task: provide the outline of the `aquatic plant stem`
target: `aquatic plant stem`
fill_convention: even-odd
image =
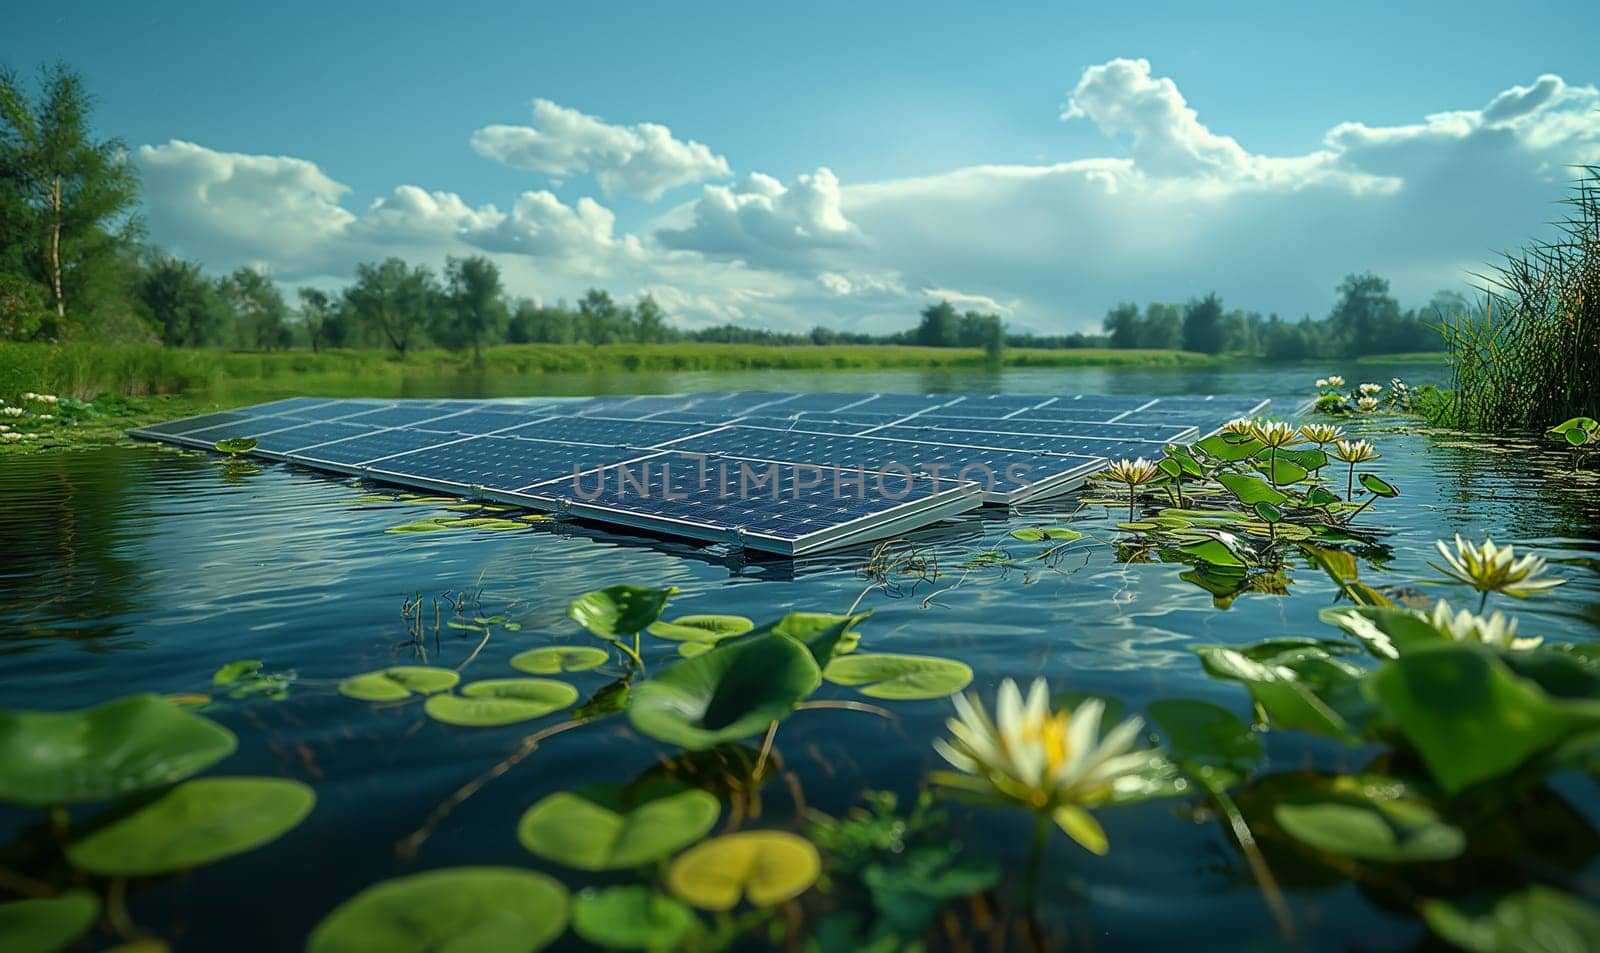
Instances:
[[[56,890],[46,883],[32,879],[0,866],[0,888],[32,898],[49,898],[57,895]]]
[[[1480,603],[1478,611],[1478,614],[1482,614],[1486,607],[1487,598],[1489,594],[1489,590],[1483,590],[1480,594]]]
[[[1346,502],[1353,502],[1353,487],[1355,462],[1353,460],[1349,466],[1347,480],[1347,487]]]
[[[108,923],[116,933],[125,939],[134,939],[139,931],[132,921],[126,906],[126,894],[127,880],[121,876],[111,880],[107,892],[105,910]]]
[[[752,776],[754,778],[759,778],[771,751],[778,726],[778,721],[772,721],[769,726],[764,738]]]
[[[1243,815],[1224,787],[1216,783],[1204,772],[1189,772],[1208,792],[1222,810],[1273,915],[1285,942],[1292,943],[1295,939],[1294,924],[1281,890],[1259,849]]]
[[[588,724],[588,721],[569,721],[534,733],[524,738],[513,752],[485,772],[464,785],[437,806],[418,830],[396,844],[395,853],[403,862],[413,861],[422,845],[453,810],[476,794],[481,788],[510,770],[532,753],[544,740],[566,731]]]
[[[1024,909],[1030,916],[1037,910],[1037,880],[1048,838],[1051,821],[1050,816],[1043,811],[1037,811],[1035,826],[1024,882]]]

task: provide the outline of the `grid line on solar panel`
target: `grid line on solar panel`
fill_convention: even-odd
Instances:
[[[717,425],[647,421],[594,417],[555,417],[516,429],[513,433],[518,436],[545,440],[598,445],[624,445],[642,448],[656,447],[713,429]]]
[[[321,462],[344,466],[358,466],[449,442],[468,439],[449,434],[406,428],[390,428],[373,433],[327,442],[296,450],[291,455],[294,459],[309,462]]]
[[[959,491],[893,474],[858,474],[853,471],[826,469],[816,474],[782,466],[750,468],[752,461],[667,452],[587,477],[571,477],[536,490],[538,498],[659,520],[719,532],[741,532],[790,541],[865,521],[940,497],[960,500]]]
[[[1112,437],[1135,440],[1173,441],[1195,432],[1193,427],[1161,424],[1133,424],[1073,421],[1038,421],[1016,418],[986,422],[976,418],[963,418],[939,416],[918,416],[893,426],[926,428],[960,434],[975,432],[1001,434],[1019,434],[1049,436]]]
[[[479,487],[511,492],[587,471],[640,458],[638,449],[569,444],[504,436],[481,436],[444,445],[424,448],[369,466],[371,472],[403,477],[411,477],[468,488]]]
[[[1051,435],[1004,434],[990,436],[979,434],[972,439],[985,441],[975,444],[962,444],[950,437],[949,432],[941,432],[951,446],[1006,449],[1061,456],[1072,456],[1090,460],[1102,458],[1159,456],[1165,444],[1152,441],[1136,441]],[[927,432],[916,428],[903,428],[895,427],[873,432],[870,436],[906,440],[927,441],[933,439]]]

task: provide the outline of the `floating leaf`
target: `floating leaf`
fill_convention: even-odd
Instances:
[[[1252,509],[1260,518],[1269,524],[1278,524],[1283,518],[1283,514],[1278,508],[1269,503],[1263,501],[1253,505]]]
[[[1270,457],[1265,461],[1257,463],[1257,469],[1268,477],[1271,483],[1277,487],[1293,485],[1306,479],[1309,475],[1308,470],[1292,460],[1286,459],[1280,450],[1278,459],[1274,462]]]
[[[98,898],[90,891],[78,889],[53,898],[19,900],[0,904],[0,936],[8,953],[55,953],[66,948],[88,931],[98,916],[101,907]]]
[[[585,890],[574,898],[572,906],[572,927],[578,935],[592,944],[609,949],[639,950],[661,953],[680,949],[690,934],[699,924],[698,918],[690,908],[677,900],[657,893],[644,886],[617,886]]]
[[[658,619],[668,599],[679,591],[676,587],[654,589],[622,584],[584,594],[569,604],[568,615],[594,635],[611,640],[641,632]]]
[[[854,654],[833,659],[824,670],[824,678],[832,683],[856,688],[862,694],[870,697],[900,700],[922,700],[946,697],[963,689],[972,681],[973,673],[970,667],[958,661],[928,656],[888,654]]]
[[[681,641],[708,642],[712,643],[753,631],[754,623],[746,617],[731,615],[687,615],[669,621],[657,621],[650,624],[647,630],[650,634],[663,638]]]
[[[1054,541],[1061,542],[1070,542],[1084,537],[1083,533],[1067,527],[1051,527],[1047,528],[1025,528],[1012,531],[1010,535],[1016,540],[1028,542]]]
[[[1432,930],[1447,941],[1473,953],[1575,953],[1600,949],[1600,914],[1584,900],[1548,886],[1536,885],[1524,891],[1503,896],[1493,902],[1461,903],[1444,900],[1424,900],[1421,905],[1422,916]]]
[[[441,532],[451,529],[452,524],[457,523],[457,518],[451,517],[430,517],[386,529],[385,532],[389,534],[411,534]]]
[[[212,681],[213,685],[221,685],[230,684],[257,675],[264,664],[261,660],[240,660],[223,665],[213,676]]]
[[[511,667],[535,675],[544,675],[591,670],[605,663],[611,657],[606,650],[593,646],[546,646],[519,653],[510,660]]]
[[[306,953],[535,953],[552,943],[565,931],[569,907],[568,893],[560,883],[543,874],[515,868],[458,866],[384,881],[366,889],[338,907],[313,930]]]
[[[700,839],[712,828],[720,814],[720,801],[704,790],[669,787],[651,792],[654,796],[625,805],[617,788],[608,787],[576,792],[559,792],[544,798],[523,814],[518,826],[518,838],[525,848],[540,857],[578,869],[594,871],[632,868],[659,860]]]
[[[492,517],[469,517],[455,520],[446,525],[449,529],[470,529],[484,531],[499,531],[525,529],[525,524],[517,520]]]
[[[154,876],[194,868],[266,845],[299,824],[313,807],[316,799],[311,787],[298,781],[279,778],[224,777],[190,780],[175,787],[151,803],[92,832],[67,847],[67,856],[75,868],[104,876]]]
[[[1391,484],[1375,475],[1370,473],[1360,473],[1357,478],[1361,485],[1370,492],[1381,498],[1392,498],[1399,495],[1399,490]]]
[[[1151,703],[1148,709],[1151,718],[1167,736],[1169,751],[1175,760],[1226,769],[1239,774],[1249,773],[1260,759],[1262,750],[1259,738],[1249,725],[1228,710],[1203,701],[1191,699],[1165,699]]]
[[[538,718],[572,705],[580,697],[575,687],[557,680],[538,678],[509,678],[478,681],[465,686],[459,695],[436,694],[429,698],[423,707],[429,716],[444,723],[464,727],[495,727]]]
[[[1287,496],[1259,478],[1245,473],[1218,473],[1216,479],[1244,504],[1248,506],[1260,502],[1266,502],[1280,507],[1288,500]]]
[[[678,857],[667,871],[666,881],[669,889],[681,899],[698,908],[714,911],[732,910],[744,897],[755,907],[773,906],[802,893],[816,881],[820,873],[820,859],[815,847],[796,835],[780,831],[758,830],[725,835],[700,844]]]
[[[1511,673],[1495,654],[1480,646],[1450,642],[1406,652],[1365,680],[1367,696],[1386,711],[1418,753],[1446,793],[1454,794],[1474,784],[1504,776],[1537,753],[1552,747],[1568,736],[1600,725],[1600,703],[1589,701],[1555,701],[1534,683]]]
[[[1217,539],[1208,539],[1203,541],[1185,544],[1179,547],[1179,551],[1186,557],[1192,558],[1211,566],[1220,567],[1244,568],[1247,564],[1231,547]]]
[[[1326,509],[1343,501],[1339,496],[1321,486],[1313,486],[1307,491],[1304,502],[1309,507],[1320,509]]]
[[[774,633],[790,637],[807,646],[819,666],[824,666],[833,656],[855,651],[861,636],[853,628],[871,615],[871,610],[853,615],[841,615],[806,612],[790,613],[756,630],[756,635]]]
[[[1385,863],[1440,861],[1455,858],[1465,849],[1466,837],[1460,829],[1441,820],[1434,810],[1419,799],[1396,797],[1367,797],[1358,792],[1334,790],[1316,799],[1305,796],[1275,806],[1272,814],[1277,824],[1294,839],[1323,851],[1352,858]]]
[[[258,445],[258,440],[254,438],[232,438],[216,441],[214,447],[218,452],[234,456],[245,454],[254,450]]]
[[[1208,456],[1224,462],[1237,462],[1250,459],[1265,447],[1264,443],[1249,436],[1233,434],[1216,434],[1205,438],[1191,446]]]
[[[1449,638],[1434,627],[1430,621],[1414,611],[1390,607],[1370,606],[1326,607],[1319,612],[1319,620],[1335,626],[1362,641],[1373,655],[1382,658],[1392,658],[1413,648],[1437,645]]]
[[[573,712],[572,719],[576,721],[587,721],[624,711],[630,692],[632,677],[631,672],[609,683],[598,690]]]
[[[234,752],[238,744],[233,733],[206,718],[182,709],[158,695],[141,692],[88,708],[61,712],[0,711],[0,800],[39,807],[105,800],[167,785],[188,778]]]
[[[747,737],[784,718],[799,701],[820,685],[820,671],[808,647],[794,639],[773,633],[722,645],[706,654],[679,662],[660,675],[633,689],[627,711],[634,728],[656,740],[698,750]]]
[[[1264,655],[1267,661],[1261,661],[1233,648],[1220,646],[1198,646],[1193,649],[1200,657],[1208,673],[1216,677],[1243,682],[1274,728],[1310,731],[1331,736],[1353,746],[1361,741],[1359,731],[1321,694],[1336,684],[1345,687],[1354,686],[1356,675],[1321,649],[1308,649],[1300,655]]]
[[[405,699],[415,694],[428,695],[449,690],[459,682],[460,676],[454,670],[425,666],[398,666],[346,678],[339,683],[338,691],[345,696],[365,701],[389,701]]]

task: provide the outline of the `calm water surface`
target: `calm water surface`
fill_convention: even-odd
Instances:
[[[441,511],[427,505],[353,505],[372,489],[339,478],[273,465],[252,476],[230,476],[210,457],[118,447],[0,461],[0,706],[74,708],[133,691],[204,692],[220,664],[247,657],[300,675],[288,702],[229,703],[211,714],[239,734],[241,749],[216,772],[292,776],[316,785],[320,804],[305,823],[271,846],[187,875],[138,886],[130,901],[134,919],[175,937],[179,951],[299,949],[312,926],[336,904],[376,880],[426,868],[467,864],[543,865],[515,842],[518,816],[541,796],[585,782],[631,780],[670,752],[614,718],[555,738],[452,814],[408,865],[394,849],[444,797],[510,752],[529,728],[459,729],[428,721],[418,706],[376,707],[336,695],[339,678],[401,661],[460,666],[480,643],[477,633],[431,630],[436,596],[469,594],[481,615],[506,615],[524,629],[495,633],[465,671],[467,679],[515,675],[506,660],[530,646],[588,640],[564,614],[572,596],[619,581],[681,588],[668,614],[737,613],[763,620],[793,610],[844,612],[867,586],[864,550],[788,563],[746,560],[714,548],[651,543],[568,525],[497,533],[385,534],[385,529]],[[1245,692],[1206,680],[1189,646],[1288,635],[1332,635],[1315,620],[1335,589],[1318,571],[1296,567],[1288,596],[1246,594],[1224,610],[1167,564],[1118,565],[1102,545],[1035,572],[949,570],[973,553],[1000,545],[1022,556],[1034,548],[1008,539],[1012,528],[1066,522],[1107,536],[1112,518],[1069,497],[1009,515],[983,512],[917,535],[950,574],[938,583],[867,595],[863,644],[876,651],[955,655],[971,665],[986,699],[1004,676],[1123,697],[1134,709],[1163,696],[1205,697],[1247,715]],[[1383,457],[1378,470],[1405,494],[1373,511],[1370,523],[1390,530],[1391,558],[1362,572],[1375,585],[1410,585],[1429,578],[1433,539],[1459,532],[1535,548],[1569,581],[1552,597],[1520,605],[1523,633],[1584,642],[1600,637],[1600,503],[1595,485],[1547,478],[1563,460],[1460,435],[1402,432],[1394,421],[1371,426]],[[1055,835],[1046,856],[1042,904],[1053,944],[1081,949],[1171,948],[1274,949],[1282,944],[1243,862],[1222,829],[1161,803],[1101,811],[1113,850],[1099,859]],[[1302,403],[1317,368],[1087,369],[975,372],[753,373],[546,379],[484,393],[664,392],[745,389],[1264,394],[1284,413]],[[847,711],[803,711],[784,724],[777,746],[794,783],[768,785],[760,825],[793,825],[801,805],[842,814],[867,787],[914,793],[927,769],[942,766],[929,748],[951,706],[944,701],[896,704],[896,722]],[[1350,886],[1289,890],[1303,948],[1409,950],[1427,942],[1416,919],[1384,912]],[[1032,824],[1016,813],[957,809],[956,831],[978,851],[1017,869],[1026,853]],[[421,592],[430,635],[422,648],[410,643],[401,603]],[[1362,379],[1427,381],[1435,367],[1362,368]],[[1308,750],[1302,739],[1269,739],[1273,765],[1297,764]],[[0,842],[15,837],[38,818],[0,807]],[[612,667],[568,677],[587,695],[619,673]],[[1600,824],[1600,796],[1580,785],[1574,806]],[[673,643],[647,639],[647,660],[675,658]],[[572,887],[597,880],[546,867]],[[828,685],[820,697],[853,697]]]

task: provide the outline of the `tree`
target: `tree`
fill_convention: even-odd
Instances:
[[[135,286],[135,297],[148,323],[157,330],[163,343],[176,346],[205,346],[223,344],[233,318],[214,285],[203,276],[199,265],[169,256],[159,256],[148,264]]]
[[[1124,302],[1109,310],[1102,322],[1102,328],[1109,336],[1109,346],[1113,348],[1135,348],[1140,346],[1140,337],[1141,323],[1139,309],[1136,304]]]
[[[440,291],[432,273],[425,265],[410,269],[402,259],[392,257],[379,264],[364,263],[357,266],[357,281],[345,291],[345,298],[355,319],[378,334],[402,356],[418,339],[420,330],[426,326],[438,302]]]
[[[300,320],[306,331],[308,340],[314,352],[318,352],[324,347],[341,347],[347,342],[349,327],[349,315],[329,294],[313,287],[300,287],[298,291]]]
[[[1210,354],[1222,353],[1225,346],[1223,321],[1224,315],[1220,299],[1213,292],[1204,298],[1191,300],[1185,308],[1182,329],[1182,343],[1185,350]]]
[[[236,342],[246,348],[258,350],[269,350],[287,348],[293,339],[287,324],[288,310],[281,294],[273,283],[260,272],[253,269],[241,267],[218,283],[218,290],[234,315]]]
[[[930,305],[921,310],[921,321],[914,334],[915,343],[925,346],[940,347],[956,347],[959,343],[959,333],[960,317],[953,305],[947,300],[942,300],[935,304]]]
[[[995,368],[1001,367],[1006,341],[1006,337],[1003,324],[999,315],[982,315],[979,323],[980,331],[979,344],[983,348],[988,366]]]
[[[1346,356],[1356,356],[1384,352],[1390,344],[1382,339],[1392,336],[1402,317],[1398,302],[1389,295],[1389,281],[1369,272],[1348,275],[1338,287],[1340,298],[1328,318],[1333,331],[1343,343]]]
[[[26,277],[43,286],[53,318],[41,324],[36,336],[55,339],[66,330],[69,309],[86,315],[92,302],[83,300],[96,284],[96,271],[116,264],[124,242],[138,233],[138,221],[130,215],[138,202],[138,180],[124,144],[118,139],[94,140],[88,125],[94,104],[78,74],[60,62],[39,72],[36,97],[31,99],[14,70],[0,71],[0,270]]]
[[[666,338],[670,330],[667,325],[664,313],[652,295],[647,294],[633,307],[633,316],[635,324],[635,339],[641,343],[659,343]]]
[[[600,289],[590,288],[578,304],[577,325],[582,340],[593,345],[621,341],[620,326],[621,311],[608,293]]]
[[[498,267],[485,256],[472,256],[464,258],[449,258],[446,265],[447,303],[440,313],[444,327],[435,338],[456,347],[472,346],[475,360],[481,362],[481,346],[484,338],[497,335],[506,323],[506,308],[502,296],[502,285]]]

